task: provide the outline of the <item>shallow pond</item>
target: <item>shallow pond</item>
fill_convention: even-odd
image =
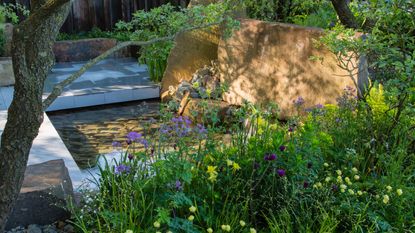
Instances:
[[[87,168],[95,165],[97,155],[110,153],[114,151],[112,144],[115,140],[121,142],[125,145],[126,137],[127,133],[134,131],[144,134],[144,129],[152,120],[159,118],[159,112],[160,104],[159,100],[147,100],[116,104],[91,107],[60,111],[50,112],[46,113],[80,168]],[[150,128],[157,128],[158,124],[151,124]]]

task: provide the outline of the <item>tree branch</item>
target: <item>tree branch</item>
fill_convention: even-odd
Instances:
[[[146,41],[131,41],[123,42],[108,50],[102,54],[88,62],[75,73],[66,79],[55,85],[52,91],[48,96],[43,102],[43,110],[45,111],[53,102],[63,91],[64,87],[70,84],[85,73],[87,70],[99,62],[108,57],[112,54],[126,47],[133,46],[145,46],[160,42],[172,40],[181,33],[209,27],[220,24],[222,22],[213,23],[201,26],[197,26],[189,28],[182,30],[177,33],[173,35],[154,39]]]
[[[342,24],[347,27],[350,28],[358,29],[359,27],[356,19],[350,9],[346,0],[331,0],[333,6]]]

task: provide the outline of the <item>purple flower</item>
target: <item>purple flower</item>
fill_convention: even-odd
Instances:
[[[114,166],[115,170],[115,174],[129,173],[131,168],[130,167],[130,166],[122,164],[121,164],[117,166]]]
[[[201,124],[197,124],[197,125],[194,130],[195,130],[195,131],[198,135],[199,138],[203,138],[205,137],[207,133],[207,129],[202,125]]]
[[[121,142],[117,141],[113,141],[115,142],[112,142],[112,146],[115,148],[119,147],[123,147],[122,146]]]
[[[294,104],[298,107],[302,106],[305,102],[305,101],[300,95],[295,101],[294,99]]]
[[[178,180],[176,180],[175,185],[175,187],[177,191],[182,190],[183,187],[182,186],[181,182]]]
[[[261,165],[257,162],[254,162],[253,165],[254,170],[258,169],[260,166]]]
[[[146,139],[142,139],[141,138],[140,143],[143,144],[144,148],[147,149],[148,147],[148,141]]]
[[[282,145],[279,147],[279,149],[282,153],[283,152],[286,150],[286,146]]]
[[[309,186],[309,182],[308,181],[304,181],[303,186],[303,188],[308,188]]]
[[[130,153],[128,155],[128,159],[131,160],[135,159],[134,158],[134,155]]]
[[[279,177],[283,177],[286,176],[286,171],[283,169],[279,169],[278,168],[277,173],[279,176]]]
[[[294,128],[290,126],[288,129],[288,132],[293,132],[294,130]]]
[[[142,134],[135,132],[131,132],[129,133],[128,133],[126,137],[127,137],[127,139],[131,142],[138,141],[140,138],[141,140]]]
[[[272,161],[276,159],[276,155],[274,154],[272,154],[266,153],[264,157],[264,160],[268,161]]]
[[[317,104],[315,107],[318,109],[323,109],[325,107],[321,104]]]
[[[337,192],[338,190],[338,186],[335,184],[333,184],[331,188],[331,189],[333,192]]]

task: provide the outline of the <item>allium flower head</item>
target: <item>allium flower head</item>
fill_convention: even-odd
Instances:
[[[264,160],[268,161],[272,161],[276,159],[276,155],[274,154],[272,154],[266,153],[264,157]]]
[[[130,166],[122,164],[121,164],[117,166],[114,166],[115,174],[118,174],[129,173],[131,168],[130,167]]]
[[[142,136],[142,134],[135,132],[131,132],[126,135],[128,136],[126,136],[129,141],[134,142],[138,142],[139,138],[140,140]]]
[[[115,148],[122,147],[122,146],[121,142],[117,141],[113,141],[115,142],[112,142],[112,146]]]
[[[278,168],[277,173],[279,177],[283,177],[286,176],[286,171],[283,169],[279,169]]]
[[[294,104],[297,108],[298,107],[302,106],[305,102],[305,101],[300,95],[295,101],[294,99]]]
[[[286,150],[286,146],[282,145],[279,147],[279,149],[282,153],[283,152]]]
[[[134,155],[130,153],[128,155],[128,159],[131,160],[135,159],[134,158]]]

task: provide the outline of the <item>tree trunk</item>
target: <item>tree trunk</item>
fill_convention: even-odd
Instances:
[[[349,1],[345,0],[331,0],[333,6],[342,24],[347,27],[350,28],[358,29],[359,27],[357,23],[357,21],[350,9],[348,5]]]
[[[32,13],[27,20],[23,22],[14,29],[13,40],[13,50],[12,55],[15,78],[14,95],[12,103],[8,110],[8,119],[1,138],[0,159],[0,232],[4,231],[8,216],[19,193],[22,184],[30,150],[33,142],[38,133],[43,120],[42,96],[43,92],[44,82],[54,62],[54,58],[52,47],[59,31],[69,11],[69,0],[54,5],[50,4],[43,4],[52,1],[38,0],[32,9]]]

